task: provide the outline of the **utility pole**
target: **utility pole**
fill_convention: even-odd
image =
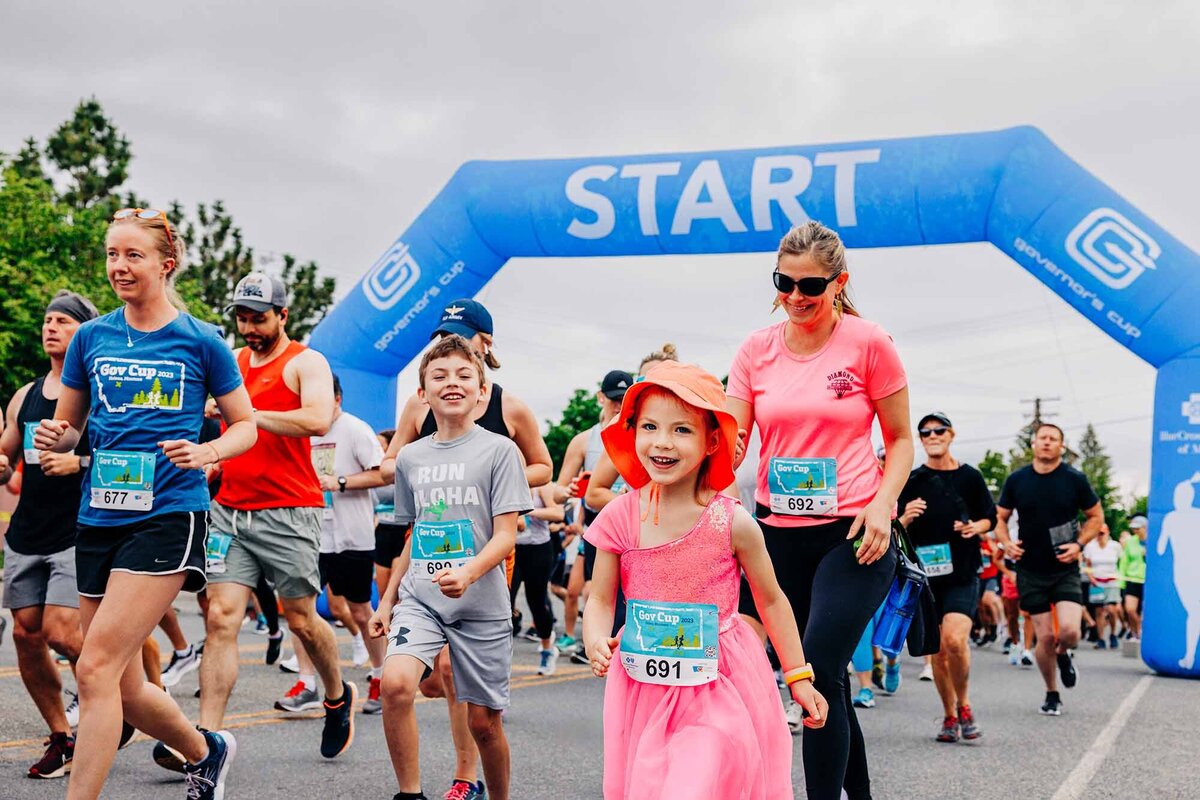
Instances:
[[[1061,397],[1052,397],[1046,398],[1037,397],[1030,399],[1024,399],[1020,401],[1023,405],[1033,405],[1032,418],[1027,428],[1031,435],[1038,425],[1049,418],[1058,416],[1057,413],[1049,412],[1043,413],[1042,408],[1043,403],[1061,402]]]

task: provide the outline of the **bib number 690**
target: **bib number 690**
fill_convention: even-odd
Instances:
[[[454,569],[454,564],[449,561],[428,561],[427,564],[427,573],[432,576],[443,569]]]
[[[649,659],[646,663],[646,674],[650,677],[670,677],[673,669],[675,679],[680,679],[680,662],[677,660],[659,659]]]
[[[810,497],[789,497],[787,500],[787,506],[789,511],[812,511],[816,510],[814,499]]]

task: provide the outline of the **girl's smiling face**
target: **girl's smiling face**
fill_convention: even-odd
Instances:
[[[635,449],[639,460],[648,473],[652,481],[664,485],[671,485],[692,476],[707,456],[717,449],[719,432],[710,429],[704,414],[681,401],[672,394],[663,390],[649,389],[639,404],[636,421]]]
[[[164,260],[159,251],[154,233],[139,224],[113,224],[106,234],[106,273],[111,286],[119,299],[125,302],[151,296],[156,292],[162,292],[167,275],[174,269],[174,261],[170,259]]]

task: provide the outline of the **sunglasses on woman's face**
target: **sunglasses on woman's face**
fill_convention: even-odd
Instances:
[[[919,435],[922,439],[927,438],[932,435],[941,435],[947,432],[950,428],[943,426],[937,426],[939,427],[927,428],[923,428],[918,431]]]
[[[829,284],[836,280],[839,273],[829,277],[811,276],[798,279],[794,279],[776,270],[773,274],[773,282],[776,289],[786,295],[790,295],[793,291],[798,289],[801,294],[808,297],[817,297],[823,294]]]

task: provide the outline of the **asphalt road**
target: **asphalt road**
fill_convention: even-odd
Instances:
[[[933,685],[916,681],[921,662],[907,661],[900,692],[859,713],[867,739],[875,798],[960,798],[1138,800],[1200,797],[1200,682],[1155,677],[1137,660],[1111,652],[1080,651],[1080,685],[1064,693],[1065,715],[1055,719],[1036,714],[1042,698],[1037,670],[1011,667],[996,645],[974,653],[972,698],[984,735],[976,744],[942,745],[933,741],[941,716]],[[239,752],[228,783],[227,798],[319,798],[390,798],[396,790],[378,717],[357,716],[357,736],[351,751],[330,762],[318,755],[319,716],[290,718],[270,706],[291,685],[291,677],[261,663],[264,640],[245,629],[240,637],[241,671],[226,723],[238,738]],[[517,640],[514,659],[513,702],[505,722],[512,749],[514,799],[600,798],[602,685],[583,667],[562,660],[554,677],[536,676],[536,644]],[[0,799],[64,797],[65,780],[33,781],[23,777],[28,766],[40,756],[44,728],[18,676],[10,635],[0,647]],[[184,790],[178,776],[161,770],[150,760],[151,742],[139,736],[117,759],[104,796],[115,798],[183,798]],[[439,797],[452,774],[453,755],[443,700],[430,700],[418,704],[425,791]],[[193,672],[173,691],[187,714],[196,716],[198,701],[191,697],[198,680]],[[198,637],[202,626],[192,600],[178,602],[186,633]],[[798,738],[793,771],[799,798],[805,796]],[[365,690],[365,672],[346,661],[347,674]],[[351,653],[348,634],[338,631],[344,657]]]

